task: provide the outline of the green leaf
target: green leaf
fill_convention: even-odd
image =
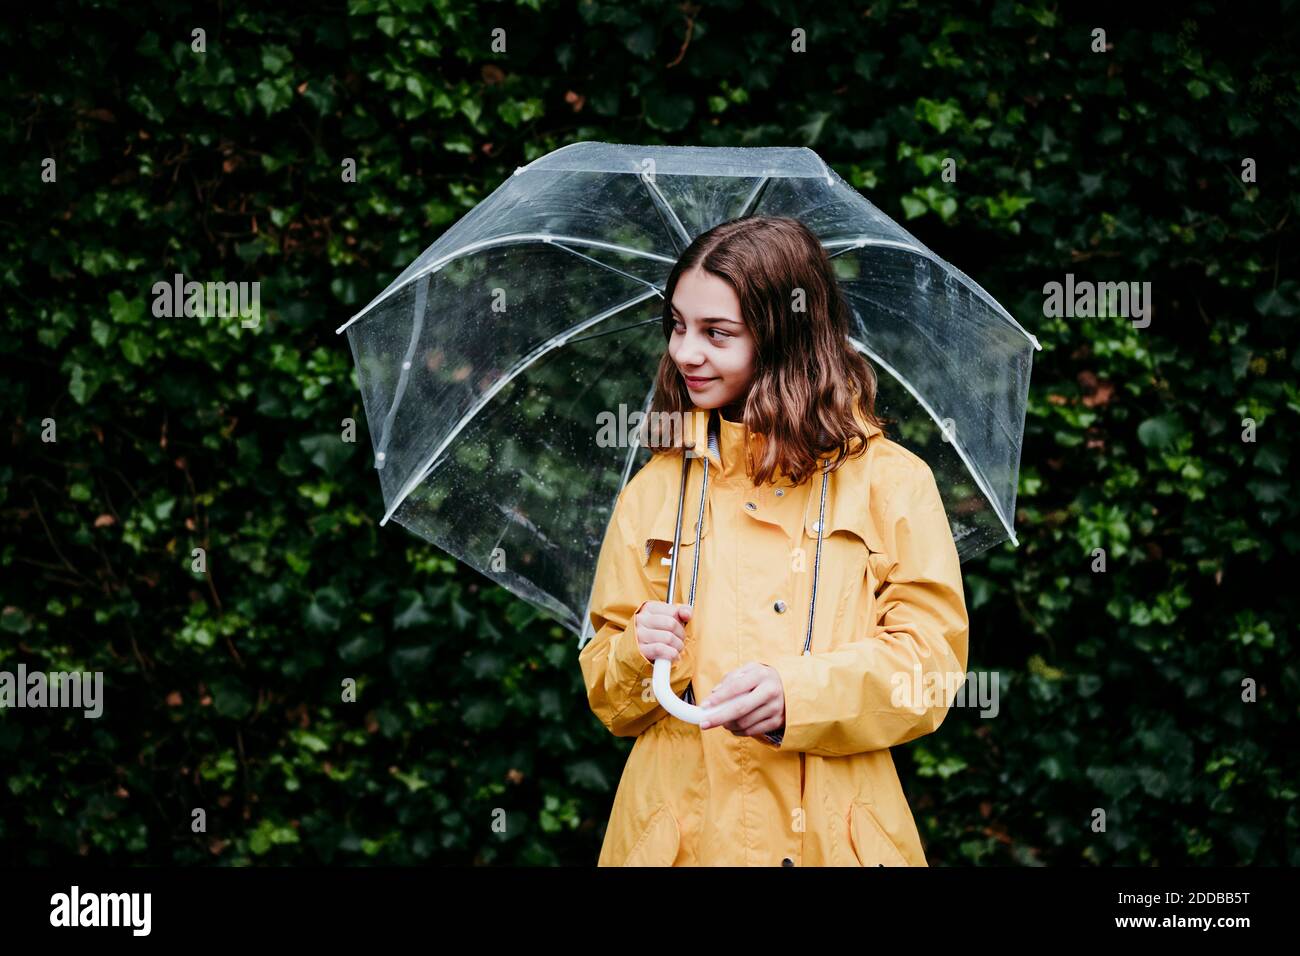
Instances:
[[[420,592],[412,589],[404,589],[398,594],[397,605],[397,610],[394,615],[393,622],[394,629],[401,630],[428,624],[434,620],[433,616],[429,613],[422,596]]]
[[[5,607],[0,614],[0,630],[16,634],[26,634],[30,629],[30,619],[19,609],[15,607]]]
[[[463,606],[459,600],[453,596],[450,602],[454,627],[458,631],[463,631],[472,621],[474,617],[473,612]]]
[[[1275,288],[1267,290],[1255,296],[1254,307],[1262,316],[1271,317],[1288,318],[1300,313],[1300,284],[1295,280],[1284,280]]]
[[[911,195],[900,197],[900,199],[905,215],[905,219],[910,220],[922,216],[928,211],[928,207],[924,200]]]
[[[223,717],[239,720],[251,713],[253,706],[252,697],[245,685],[235,677],[223,677],[211,682],[210,687],[215,711]]]
[[[327,433],[315,435],[305,436],[299,439],[299,443],[313,465],[327,474],[336,474],[346,465],[352,454],[353,446],[343,441],[341,433]]]
[[[395,769],[392,773],[393,777],[405,785],[408,793],[414,793],[420,791],[428,786],[428,782],[424,780],[416,773],[406,773]]]
[[[1140,424],[1137,431],[1138,437],[1142,444],[1148,448],[1160,450],[1172,446],[1178,437],[1185,431],[1185,427],[1181,419],[1174,413],[1149,418]]]
[[[263,68],[273,74],[279,74],[292,59],[292,53],[287,47],[276,45],[262,47],[261,58]]]
[[[287,108],[292,103],[292,91],[288,83],[280,80],[264,80],[257,84],[255,92],[258,102],[268,116]]]
[[[87,378],[85,371],[80,365],[75,365],[72,370],[69,383],[69,392],[77,403],[84,406],[97,389],[98,384]]]
[[[330,745],[318,735],[310,732],[302,732],[295,735],[295,739],[300,746],[313,753],[321,753],[330,750]]]
[[[324,588],[316,593],[306,608],[304,614],[304,621],[309,630],[319,633],[326,633],[336,631],[342,622],[337,612],[342,605],[341,596],[332,588]]]
[[[109,294],[109,313],[114,325],[135,325],[144,322],[146,312],[144,300],[140,297],[128,300],[120,291],[115,291]]]
[[[379,634],[367,631],[355,636],[339,645],[338,652],[341,659],[348,663],[359,663],[380,654],[384,650],[385,642]]]
[[[123,355],[131,364],[139,366],[144,364],[148,357],[148,340],[140,333],[133,331],[119,341],[119,346]]]
[[[941,134],[945,133],[957,122],[962,118],[962,112],[956,100],[950,99],[940,102],[922,97],[916,103],[915,118],[928,124]]]
[[[623,37],[624,47],[635,56],[645,60],[653,56],[657,47],[657,30],[653,22],[647,21]]]
[[[694,111],[694,102],[691,97],[680,94],[671,94],[664,91],[648,91],[642,102],[646,121],[654,129],[665,132],[671,132],[683,129],[691,122]]]

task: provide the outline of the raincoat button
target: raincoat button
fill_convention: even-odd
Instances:
[[[778,613],[784,613],[787,608],[786,602],[782,600],[777,600],[774,604],[774,610]]]
[[[776,496],[780,497],[784,495],[784,489],[777,488],[775,492]]]
[[[745,506],[748,510],[753,511],[757,509],[757,505],[753,502],[746,502]]]
[[[787,857],[782,860],[782,865],[788,867],[794,866],[794,863],[792,859]]]
[[[812,528],[814,532],[821,532],[821,523],[822,522],[818,521],[813,523]]]

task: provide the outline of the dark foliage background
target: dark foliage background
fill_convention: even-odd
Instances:
[[[518,166],[571,141],[808,146],[931,247],[974,277],[1044,342],[1034,370],[1017,519],[1022,539],[966,565],[974,669],[1000,672],[1000,716],[955,708],[940,732],[894,751],[932,864],[1297,864],[1296,486],[1299,255],[1297,4],[1097,7],[1053,2],[861,3],[417,2],[194,4],[51,2],[0,26],[3,127],[4,463],[0,465],[0,668],[104,670],[108,704],[99,721],[54,711],[0,711],[0,863],[593,863],[627,749],[586,710],[573,636],[398,527],[384,528],[368,436],[339,441],[344,418],[365,422],[345,340],[333,329]],[[254,331],[221,319],[154,319],[150,287],[174,275],[262,283],[263,323]],[[1043,285],[1076,279],[1152,283],[1153,322],[1043,317]],[[358,703],[339,702],[346,677],[358,681]],[[359,182],[340,181],[344,158],[357,160]],[[207,573],[190,570],[194,547],[207,549]],[[793,29],[806,30],[808,53],[791,52]],[[941,180],[943,158],[957,159],[957,182]],[[207,833],[191,832],[193,809],[207,811]],[[491,52],[496,27],[506,30],[508,53]],[[44,158],[57,161],[57,183],[42,182]],[[1090,829],[1094,807],[1107,811],[1106,832]],[[194,29],[206,30],[206,53],[191,50]]]

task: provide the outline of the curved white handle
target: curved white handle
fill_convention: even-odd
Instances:
[[[712,712],[713,708],[707,710],[701,706],[689,703],[678,697],[673,690],[670,683],[671,661],[666,658],[657,658],[654,662],[652,684],[653,690],[657,700],[669,714],[684,721],[698,725]]]

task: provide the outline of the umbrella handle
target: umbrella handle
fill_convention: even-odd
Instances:
[[[671,715],[689,723],[698,724],[711,715],[713,708],[707,709],[687,702],[678,697],[671,687],[670,676],[672,662],[665,657],[654,660],[652,686],[657,702]],[[681,476],[666,601],[671,604],[677,577],[677,563],[680,552],[685,493],[691,457],[688,452],[694,449],[694,440],[686,439],[683,444]],[[703,475],[700,492],[699,515],[697,519],[694,554],[695,572],[698,572],[699,555],[703,524],[705,499],[708,482],[708,457],[702,455]],[[694,608],[695,583],[693,574],[688,604]]]
[[[686,702],[676,695],[671,686],[670,680],[671,662],[668,658],[657,658],[654,662],[652,683],[653,691],[658,702],[671,715],[689,723],[698,724],[715,709],[710,707],[707,711],[704,707]]]

